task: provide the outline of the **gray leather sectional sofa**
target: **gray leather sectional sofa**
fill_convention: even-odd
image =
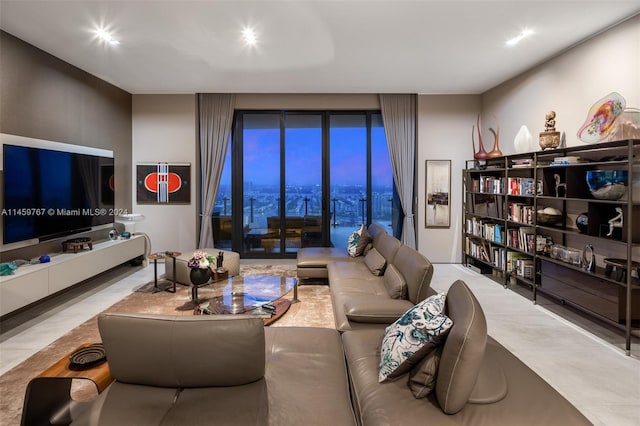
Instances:
[[[98,323],[114,382],[71,424],[78,425],[264,425],[277,426],[300,425],[362,425],[367,426],[440,425],[489,426],[590,425],[589,420],[543,379],[487,334],[487,326],[483,310],[470,289],[463,281],[457,281],[448,289],[443,311],[453,323],[438,348],[409,365],[406,372],[392,381],[380,383],[380,362],[385,328],[412,307],[435,293],[429,286],[434,268],[426,258],[383,232],[377,232],[372,245],[385,261],[385,274],[375,275],[371,271],[372,260],[339,258],[311,268],[314,274],[324,267],[329,279],[338,329],[281,327],[265,328],[261,320],[245,316],[171,316],[104,314],[99,317]]]
[[[359,425],[404,425],[415,424],[438,425],[578,425],[591,424],[575,407],[533,371],[487,334],[487,327],[483,311],[472,292],[464,282],[458,281],[451,286],[446,296],[446,313],[453,321],[453,325],[440,349],[432,357],[419,363],[399,379],[388,383],[379,382],[382,343],[386,327],[398,319],[409,309],[435,293],[430,287],[433,271],[431,263],[417,251],[402,244],[374,223],[368,229],[373,237],[372,245],[384,259],[383,274],[376,275],[367,255],[354,258],[347,255],[346,251],[334,248],[305,248],[298,252],[298,275],[304,277],[324,276],[323,268],[329,281],[337,330],[341,331],[352,391],[353,406]],[[426,388],[424,381],[435,378],[435,389],[424,398],[416,398],[410,386]],[[397,292],[399,280],[404,291]]]
[[[385,328],[347,331],[341,334],[335,329],[282,327],[265,328],[260,319],[237,316],[175,316],[102,314],[98,323],[114,382],[73,421],[72,425],[267,425],[271,426],[320,425],[445,425],[492,426],[587,425],[591,424],[574,406],[507,350],[487,335],[484,314],[473,294],[461,280],[451,286],[446,299],[446,313],[454,322],[439,352],[435,390],[424,398],[415,398],[407,380],[418,378],[414,370],[424,368],[424,363],[417,364],[410,372],[389,383],[378,383],[381,341]]]

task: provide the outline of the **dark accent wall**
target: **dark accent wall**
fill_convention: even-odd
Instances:
[[[114,152],[115,164],[116,207],[131,210],[132,162],[132,98],[131,94],[21,40],[4,31],[0,31],[0,132],[10,134],[111,150]]]

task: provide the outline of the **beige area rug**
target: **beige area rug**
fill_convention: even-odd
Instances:
[[[19,425],[27,383],[40,372],[85,342],[99,342],[100,338],[97,327],[97,317],[94,317],[72,330],[0,377],[0,425],[6,426]],[[335,328],[329,291],[327,284],[310,284],[306,283],[298,288],[299,303],[292,304],[286,314],[270,326],[303,326]],[[147,283],[131,294],[104,311],[105,312],[168,314],[175,315],[193,315],[193,309],[179,309],[187,305],[190,299],[190,290],[188,286],[178,285],[176,294],[165,292],[152,293],[154,283]],[[296,277],[296,265],[241,265],[241,274],[246,275],[266,274],[271,275]],[[199,289],[199,298],[214,296],[209,287],[203,287]],[[284,297],[292,300],[293,291]]]

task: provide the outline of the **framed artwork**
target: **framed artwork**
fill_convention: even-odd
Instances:
[[[425,198],[426,202],[425,209],[425,228],[450,228],[450,204],[451,182],[451,160],[426,160],[425,169],[426,182],[425,189]]]
[[[190,204],[190,163],[175,163],[159,162],[157,163],[138,163],[136,166],[136,176],[137,202],[143,204]]]

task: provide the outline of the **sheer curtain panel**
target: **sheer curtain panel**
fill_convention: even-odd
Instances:
[[[212,223],[212,215],[222,173],[231,130],[235,103],[235,94],[198,94],[199,139],[198,139],[200,158],[201,199],[200,232],[198,246],[200,248],[214,247]]]
[[[381,110],[394,177],[402,208],[405,214],[401,238],[402,242],[410,247],[415,248],[416,244],[414,217],[414,196],[415,157],[416,133],[416,100],[415,95],[393,94],[380,94]]]

